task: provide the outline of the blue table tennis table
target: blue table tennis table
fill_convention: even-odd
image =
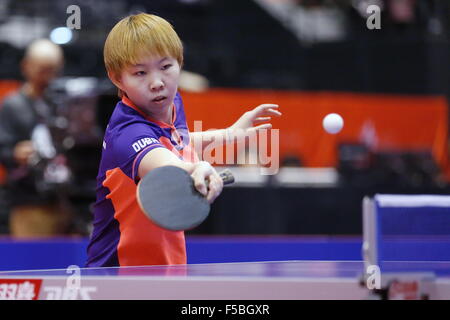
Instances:
[[[122,267],[112,268],[92,268],[24,271],[0,272],[0,299],[11,299],[70,300],[75,299],[128,300],[299,300],[305,299],[336,300],[375,299],[390,298],[383,295],[383,288],[368,288],[365,263],[361,261],[274,261],[272,262],[251,262],[200,264],[165,266]],[[450,299],[450,262],[408,262],[402,261],[397,263],[393,262],[381,274],[382,286],[389,284],[387,278],[403,281],[402,293],[395,298],[442,299]],[[415,296],[411,296],[411,288],[416,290]]]
[[[255,300],[346,299],[450,299],[450,196],[431,195],[377,195],[373,198],[365,198],[363,205],[363,229],[362,259],[357,261],[337,261],[299,260],[195,264],[164,266],[143,266],[108,268],[81,268],[71,265],[66,269],[20,271],[0,271],[0,299],[86,299],[119,300],[134,299],[157,300]]]

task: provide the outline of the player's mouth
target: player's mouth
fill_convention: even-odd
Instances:
[[[152,102],[157,103],[163,103],[166,99],[167,98],[163,96],[159,96],[155,98],[152,100]]]

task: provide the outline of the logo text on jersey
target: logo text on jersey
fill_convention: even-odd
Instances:
[[[152,144],[159,143],[159,142],[157,139],[153,138],[143,138],[139,140],[132,144],[132,146],[136,153],[140,151],[147,146]]]

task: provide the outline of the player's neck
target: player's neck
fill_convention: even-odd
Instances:
[[[173,105],[172,103],[168,108],[164,108],[159,112],[152,112],[147,110],[143,110],[145,114],[146,114],[151,118],[169,125],[172,125]]]
[[[137,105],[132,101],[125,95],[122,97],[122,101],[127,105],[139,112],[143,115],[147,117],[152,121],[156,121],[166,125],[172,126],[174,118],[174,106],[173,102],[167,107],[161,107],[157,109],[153,110],[148,109]]]

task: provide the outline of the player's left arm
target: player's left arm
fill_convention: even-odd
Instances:
[[[190,138],[197,143],[201,141],[202,149],[207,145],[212,142],[219,146],[220,142],[224,144],[238,141],[250,135],[254,132],[265,129],[271,129],[272,125],[270,122],[273,116],[278,117],[282,115],[280,111],[276,110],[280,107],[275,104],[262,104],[251,110],[246,112],[233,124],[229,127],[224,129],[204,131],[200,132],[189,132]]]

